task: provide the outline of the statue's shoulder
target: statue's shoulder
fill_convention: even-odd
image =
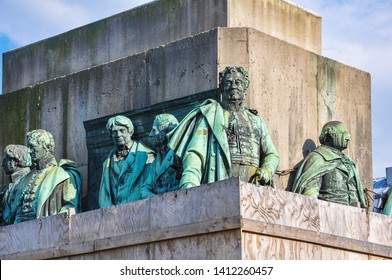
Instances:
[[[209,99],[211,98],[204,100],[201,104],[200,106],[209,105],[215,105],[219,104],[219,102],[213,99]]]
[[[246,112],[250,119],[258,126],[266,126],[266,124],[264,118],[260,115],[259,115],[257,110],[253,109],[246,108]]]
[[[74,176],[81,177],[81,175],[80,171],[76,162],[68,159],[61,159],[58,164],[58,167],[56,172],[60,172],[64,171],[69,176],[73,175]]]
[[[345,154],[339,153],[338,153],[332,149],[328,146],[324,145],[320,145],[314,150],[309,154],[317,154],[321,156],[327,161],[342,159],[344,155]]]
[[[201,110],[202,111],[209,110],[216,107],[221,107],[220,103],[217,101],[213,99],[206,99],[206,100],[202,102],[199,106],[195,108],[197,111]]]
[[[67,159],[62,159],[58,162],[58,166],[62,167],[63,169],[76,168],[78,167],[77,163],[74,161]]]

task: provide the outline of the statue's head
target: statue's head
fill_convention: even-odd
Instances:
[[[351,137],[347,128],[342,122],[338,121],[332,121],[327,123],[323,126],[319,139],[321,144],[329,146],[337,149],[341,151],[342,151],[347,148],[348,144],[348,143],[351,139]]]
[[[245,99],[247,91],[249,84],[248,72],[241,67],[231,66],[230,67],[226,67],[223,71],[219,73],[219,88],[222,95],[223,101],[232,103],[241,102]]]
[[[157,148],[161,148],[161,147],[166,145],[168,141],[168,139],[167,134],[177,127],[179,122],[178,121],[174,115],[165,113],[163,114],[157,115],[154,120],[152,128],[149,134],[150,137],[154,139],[152,141]]]
[[[53,135],[49,132],[43,129],[37,129],[27,133],[27,145],[30,150],[30,154],[33,162],[37,163],[41,160],[50,156],[53,156],[54,152],[54,147],[55,147]]]
[[[31,156],[30,155],[29,150],[26,146],[20,145],[9,145],[5,148],[3,156],[3,161],[2,165],[6,174],[10,175],[19,170],[26,167],[30,167],[32,164]]]
[[[117,147],[122,146],[124,146],[130,143],[132,143],[132,136],[134,132],[134,127],[131,120],[128,118],[124,116],[120,115],[113,117],[108,120],[106,127],[114,142]]]

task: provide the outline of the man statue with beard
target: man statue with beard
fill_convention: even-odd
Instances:
[[[159,194],[176,190],[178,189],[182,173],[182,167],[181,160],[167,145],[173,130],[178,126],[178,120],[172,114],[164,113],[156,116],[154,120],[152,128],[149,135],[150,142],[154,147],[156,151],[156,156],[154,161],[152,164],[152,168],[148,180],[142,188],[143,198],[147,198]]]
[[[184,171],[180,183],[180,188],[187,188],[228,178],[234,176],[239,177],[242,181],[265,185],[272,185],[272,179],[279,163],[279,155],[273,143],[264,120],[255,110],[248,109],[245,104],[246,91],[249,85],[248,73],[241,67],[227,67],[220,73],[219,88],[223,99],[220,103],[209,99],[189,113],[181,122],[175,131],[168,145],[182,159]]]
[[[325,124],[322,129],[319,139],[321,145],[311,152],[304,160],[297,172],[292,190],[293,192],[336,203],[364,208],[367,206],[362,185],[357,170],[353,161],[346,155],[342,151],[346,149],[351,138],[347,128],[342,122],[336,121],[332,121]]]

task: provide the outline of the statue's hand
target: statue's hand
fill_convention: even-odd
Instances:
[[[272,172],[267,169],[262,168],[258,168],[254,175],[253,175],[251,179],[251,183],[257,183],[261,185],[271,185],[272,183],[272,179],[273,175]]]

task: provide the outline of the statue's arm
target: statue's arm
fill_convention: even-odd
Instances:
[[[303,191],[302,194],[308,196],[315,198],[318,198],[320,189],[321,189],[322,183],[322,177],[318,177],[312,180],[303,187]]]
[[[155,181],[154,183],[155,178],[154,174],[153,163],[151,164],[147,164],[145,170],[143,174],[143,182],[144,182],[141,188],[141,193],[142,199],[149,198],[156,195],[156,194],[154,191],[154,187]]]
[[[280,157],[278,152],[275,146],[269,133],[268,128],[265,122],[261,118],[260,123],[262,134],[260,141],[261,156],[260,161],[260,172],[266,174],[267,174],[269,181],[272,181],[272,178],[276,171],[280,162]]]
[[[62,203],[61,208],[59,212],[61,213],[66,211],[71,208],[77,209],[77,204],[76,206],[77,200],[77,194],[78,192],[76,187],[72,184],[70,178],[62,183],[63,184],[62,193]]]
[[[297,172],[294,182],[294,192],[302,194],[316,198],[318,198],[319,192],[322,186],[322,174],[325,167],[325,162],[323,158],[319,153],[311,152],[304,160]]]

